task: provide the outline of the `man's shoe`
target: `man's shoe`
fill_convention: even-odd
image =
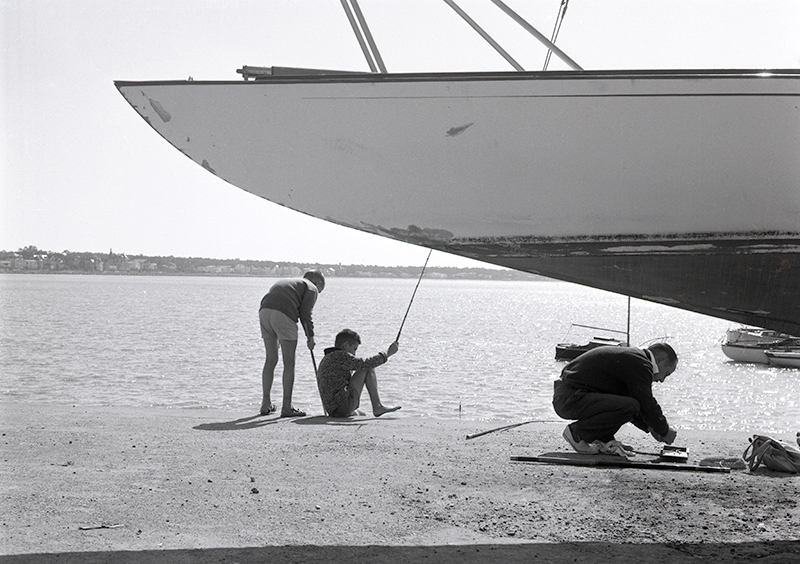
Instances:
[[[612,440],[608,442],[603,442],[598,440],[592,442],[590,446],[596,447],[600,454],[612,455],[619,456],[626,459],[635,455],[632,448],[624,444],[617,440]]]
[[[578,441],[573,435],[569,424],[565,429],[562,435],[575,451],[581,454],[599,454],[599,449],[593,444],[589,444],[583,440]]]

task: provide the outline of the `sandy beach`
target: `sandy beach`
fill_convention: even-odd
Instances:
[[[511,457],[568,451],[561,435],[564,423],[533,423],[467,440],[467,435],[503,425],[413,418],[402,413],[337,420],[315,415],[292,420],[233,411],[162,409],[119,409],[2,403],[2,562],[195,562],[319,562],[379,559],[386,562],[659,562],[663,564],[689,562],[800,562],[800,476],[762,470],[753,473],[736,467],[750,433],[680,432],[676,445],[688,447],[692,464],[712,462],[735,467],[730,473],[577,467],[511,461]],[[660,448],[650,437],[629,426],[617,436],[643,452]]]

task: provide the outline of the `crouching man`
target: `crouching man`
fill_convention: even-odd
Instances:
[[[669,425],[652,392],[652,382],[663,382],[676,368],[678,360],[675,351],[667,343],[656,343],[645,349],[605,346],[593,349],[579,356],[568,364],[554,384],[553,405],[556,413],[563,419],[576,420],[565,428],[563,436],[576,452],[587,454],[614,454],[625,456],[632,454],[632,449],[616,440],[615,435],[622,425],[629,422],[649,433],[658,441],[672,444],[678,434]]]

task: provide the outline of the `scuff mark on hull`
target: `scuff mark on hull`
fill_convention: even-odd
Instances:
[[[449,137],[453,137],[458,135],[462,133],[471,126],[475,124],[473,122],[460,126],[451,128],[447,131],[446,136]]]
[[[158,101],[148,98],[149,103],[153,109],[163,122],[166,123],[170,121],[171,117],[170,113],[166,111]]]

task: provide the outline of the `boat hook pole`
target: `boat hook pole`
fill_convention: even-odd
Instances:
[[[433,249],[430,249],[428,256],[423,266],[420,276],[416,285],[409,304],[402,321],[395,342],[399,342],[400,336],[401,333],[412,304],[416,293],[425,271],[427,265],[431,255]]]
[[[315,357],[313,348],[309,348],[309,350],[313,365],[315,377],[316,379],[318,376],[318,369]],[[325,408],[324,403],[322,404],[323,414],[328,415],[327,411]],[[304,329],[305,331],[305,326]]]

